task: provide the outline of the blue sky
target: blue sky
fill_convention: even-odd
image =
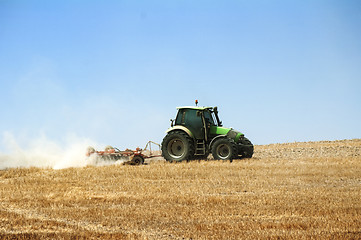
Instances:
[[[122,148],[142,146],[149,140],[160,142],[170,124],[169,119],[175,117],[177,106],[193,105],[196,98],[204,106],[218,106],[224,125],[241,131],[256,144],[361,138],[361,2],[357,0],[267,1],[102,1],[36,1],[0,0],[0,134],[13,134],[22,145],[28,140],[42,136],[61,143],[70,135],[89,139],[102,144],[110,144]]]

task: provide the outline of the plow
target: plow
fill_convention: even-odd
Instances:
[[[87,157],[95,156],[95,160],[114,161],[123,161],[123,165],[140,165],[144,164],[145,159],[153,158],[157,157],[161,157],[161,154],[155,154],[155,150],[152,150],[152,145],[158,146],[158,152],[160,152],[161,145],[152,141],[148,141],[144,149],[139,148],[139,147],[134,150],[129,149],[121,150],[115,147],[110,146],[106,146],[103,151],[97,151],[92,147],[88,147],[86,154]]]

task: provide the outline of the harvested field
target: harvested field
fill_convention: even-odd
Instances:
[[[169,164],[164,161],[152,161],[148,165],[136,166],[115,165],[98,167],[71,168],[59,170],[35,168],[0,170],[0,238],[5,239],[155,239],[275,239],[361,239],[361,139],[341,141],[277,144],[256,146],[254,159],[237,160],[232,163],[220,161],[199,161]]]

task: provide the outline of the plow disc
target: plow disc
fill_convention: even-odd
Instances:
[[[150,141],[149,140],[144,149],[139,148],[139,147],[135,150],[127,149],[123,151],[122,151],[117,148],[110,146],[105,147],[104,151],[98,151],[96,150],[92,147],[88,147],[86,154],[87,158],[95,155],[97,160],[114,161],[120,161],[118,160],[124,161],[123,164],[126,165],[140,165],[144,164],[144,160],[148,158],[158,157],[162,156],[160,154],[158,155],[153,154],[153,152],[151,146],[152,144],[158,146],[160,152],[160,144]]]

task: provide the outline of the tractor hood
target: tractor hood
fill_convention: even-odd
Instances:
[[[231,128],[220,127],[216,126],[211,126],[210,130],[210,134],[215,136],[216,135],[225,135],[230,138],[234,140],[237,143],[241,136],[244,136],[244,134]]]

